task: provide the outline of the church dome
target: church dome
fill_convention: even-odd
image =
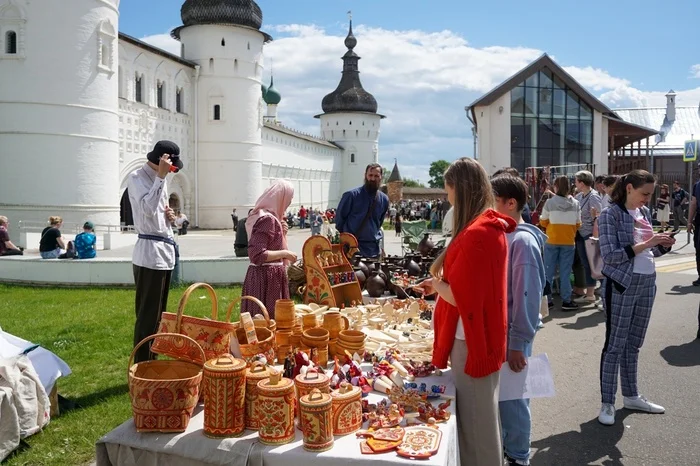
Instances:
[[[358,63],[360,58],[353,50],[357,44],[357,40],[354,35],[352,29],[352,22],[350,22],[349,33],[344,42],[348,50],[343,57],[344,64],[341,81],[336,89],[324,97],[322,101],[322,109],[324,113],[353,112],[360,112],[377,113],[377,102],[373,95],[364,89],[360,80]]]
[[[186,0],[181,9],[181,17],[184,26],[188,26],[206,24],[232,24],[250,27],[256,29],[260,29],[262,22],[262,10],[254,0]]]
[[[261,83],[261,91],[262,97],[264,100],[267,93],[268,89],[268,87],[263,83]]]
[[[183,25],[173,30],[171,34],[174,38],[179,39],[180,30],[185,27],[197,25],[215,24],[232,25],[248,27],[259,30],[262,25],[263,17],[262,10],[254,0],[186,0],[181,8],[181,17]],[[272,39],[264,33],[266,42]]]
[[[265,93],[264,98],[265,102],[269,105],[278,105],[281,100],[281,95],[275,87],[273,78],[271,78],[271,85],[267,88],[267,92]]]

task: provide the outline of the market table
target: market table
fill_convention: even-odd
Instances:
[[[330,462],[335,466],[359,466],[363,462],[371,462],[378,466],[395,466],[402,463],[407,464],[415,461],[399,457],[395,452],[373,455],[361,455],[360,442],[354,434],[336,438],[333,449],[321,453],[309,452],[303,449],[302,433],[297,429],[295,441],[285,445],[272,447],[259,443],[257,432],[246,430],[242,436],[237,438],[214,439],[203,436],[203,405],[198,405],[186,431],[179,434],[137,433],[132,418],[99,440],[96,446],[97,466],[153,466],[157,465],[180,466],[228,465],[243,466],[327,466]],[[459,464],[457,447],[455,405],[454,400],[450,408],[453,414],[447,422],[439,425],[443,435],[438,453],[429,459],[419,461],[422,466],[455,466]],[[434,384],[447,386],[446,395],[455,396],[455,389],[449,369],[442,375],[416,379],[418,383],[425,382],[429,387]],[[375,391],[367,395],[371,404],[382,400],[383,396]]]

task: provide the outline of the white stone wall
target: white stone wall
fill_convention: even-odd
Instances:
[[[379,155],[378,146],[381,118],[378,114],[366,113],[332,113],[320,115],[321,132],[323,139],[332,141],[344,149],[341,157],[340,170],[341,174],[340,187],[341,193],[363,184],[366,166],[371,163],[377,163]]]
[[[341,167],[343,151],[339,148],[285,133],[266,126],[262,130],[263,140],[263,165],[262,170],[263,184],[266,186],[276,179],[285,179],[291,181],[295,188],[295,195],[290,209],[297,210],[301,206],[323,209],[336,207],[340,197]]]
[[[16,27],[18,35],[18,55],[0,55],[0,209],[14,224],[18,221],[45,221],[49,215],[62,215],[67,222],[82,222],[89,218],[97,224],[118,224],[119,159],[117,93],[117,62],[118,0],[73,0],[69,2],[55,1],[0,0],[0,28],[3,38],[9,27]]]
[[[509,91],[489,106],[480,106],[475,108],[476,121],[478,132],[478,141],[477,152],[479,161],[490,175],[500,169],[511,165],[511,127],[511,110],[510,106],[511,98]]]
[[[199,226],[210,228],[228,228],[230,224],[230,213],[233,206],[243,212],[252,207],[262,191],[262,157],[261,134],[263,116],[260,104],[261,97],[262,55],[264,37],[261,32],[248,28],[219,25],[188,26],[179,32],[184,48],[184,57],[202,66],[197,87],[199,185]],[[220,120],[214,120],[214,105],[220,105]]]
[[[178,197],[181,210],[192,220],[194,215],[194,145],[193,118],[191,114],[193,107],[193,92],[194,68],[125,41],[121,41],[119,47],[119,163],[120,197],[125,189],[128,175],[146,162],[146,155],[158,140],[171,140],[180,146],[180,155],[185,167],[180,173],[168,177],[168,189]],[[135,80],[137,73],[142,77],[142,104],[135,101]],[[157,87],[159,83],[164,86],[163,97],[163,108],[158,108]],[[181,89],[181,112],[176,111],[176,92]]]

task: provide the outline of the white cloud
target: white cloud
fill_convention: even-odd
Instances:
[[[453,160],[473,153],[470,125],[465,115],[464,107],[539,57],[543,51],[527,47],[473,46],[462,36],[451,31],[391,30],[359,26],[354,31],[359,43],[355,50],[362,58],[359,63],[363,86],[377,98],[380,112],[388,117],[383,121],[380,144],[380,162],[390,168],[397,157],[402,175],[427,181],[430,162],[439,159]],[[336,88],[341,75],[342,65],[340,58],[346,51],[343,43],[346,32],[340,29],[332,30],[309,24],[268,25],[265,30],[274,32],[277,38],[265,47],[266,66],[265,83],[269,81],[270,60],[274,64],[275,85],[283,95],[278,114],[284,124],[302,131],[318,134],[318,121],[311,117],[321,112],[322,97]],[[628,79],[610,75],[607,71],[588,64],[577,64],[564,67],[572,76],[611,107],[665,105],[665,92],[649,92],[636,89]],[[147,36],[142,40],[177,54],[180,48],[179,43],[166,34]],[[678,92],[677,103],[697,105],[700,100],[700,88],[694,90]],[[700,64],[690,70],[700,77]]]
[[[180,56],[181,43],[171,37],[170,34],[157,34],[149,36],[143,37],[139,39],[149,44],[171,53]]]
[[[696,64],[691,67],[691,73],[692,77],[696,78],[700,78],[700,64]]]

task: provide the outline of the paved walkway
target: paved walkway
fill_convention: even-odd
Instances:
[[[233,246],[235,236],[233,230],[189,230],[188,234],[178,237],[181,257],[234,257]],[[288,237],[289,248],[300,256],[304,243],[311,235],[309,229],[294,229],[289,232]],[[396,237],[394,231],[385,231],[385,250],[388,255],[401,255],[401,237]],[[98,251],[98,257],[131,258],[134,246],[127,246],[106,251]],[[38,249],[30,249],[25,251],[25,255],[39,256]],[[441,234],[436,233],[433,237],[434,242],[443,238]]]

